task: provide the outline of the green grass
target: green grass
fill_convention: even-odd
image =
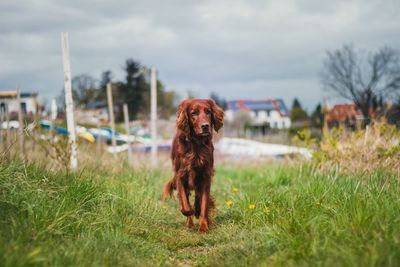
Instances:
[[[180,213],[174,200],[169,200],[163,209],[159,202],[162,185],[170,178],[170,171],[149,172],[145,170],[129,171],[113,174],[101,169],[88,169],[76,175],[50,172],[39,166],[13,162],[0,164],[0,265],[5,266],[299,266],[400,266],[400,187],[399,178],[384,171],[377,170],[368,176],[329,173],[321,174],[308,165],[270,165],[248,168],[218,166],[212,190],[217,202],[216,222],[207,235],[185,229],[185,219]],[[234,205],[230,208],[225,203],[230,199]],[[249,204],[255,204],[255,209],[249,209]],[[240,189],[235,193],[231,191],[233,187]]]

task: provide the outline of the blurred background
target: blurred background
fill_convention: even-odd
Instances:
[[[310,0],[203,0],[199,1],[169,0],[0,0],[0,266],[352,266],[400,266],[400,0],[348,0],[332,1]],[[173,176],[170,154],[175,128],[177,105],[187,98],[212,98],[225,112],[224,127],[214,135],[215,174],[211,191],[216,202],[217,212],[210,212],[210,234],[198,235],[198,226],[187,229],[177,201],[160,202],[162,188]]]
[[[53,140],[67,135],[61,37],[61,32],[69,32],[69,41],[75,123],[80,144],[88,145],[100,151],[118,153],[130,150],[143,153],[151,151],[150,108],[150,68],[155,68],[157,73],[157,134],[155,138],[159,151],[169,151],[174,132],[176,107],[185,98],[213,98],[225,111],[225,127],[217,138],[219,152],[235,157],[262,156],[276,158],[292,154],[310,155],[293,141],[305,129],[311,137],[321,141],[323,133],[337,127],[352,131],[365,128],[374,121],[382,121],[399,127],[400,123],[400,22],[398,18],[400,2],[395,0],[375,1],[203,1],[54,1],[47,0],[17,1],[5,0],[0,3],[0,47],[0,104],[2,127],[3,152],[19,139],[16,131],[22,122],[25,134],[36,140]],[[113,110],[115,117],[115,131],[110,123],[106,84],[112,85]],[[123,104],[127,104],[128,126],[124,124]],[[110,147],[114,131],[117,144]]]

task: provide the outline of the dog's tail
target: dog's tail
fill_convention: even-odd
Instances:
[[[166,196],[169,195],[171,196],[174,188],[174,181],[173,179],[169,181],[168,181],[166,185],[164,187],[162,193],[161,202],[162,200],[162,205],[166,204],[165,203]]]

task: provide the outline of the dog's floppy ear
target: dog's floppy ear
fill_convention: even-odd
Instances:
[[[190,132],[187,110],[188,104],[188,100],[185,100],[181,102],[178,107],[177,114],[176,126],[185,136],[189,136]]]
[[[224,111],[216,104],[214,100],[210,99],[209,98],[209,102],[211,106],[212,112],[212,116],[214,128],[217,133],[223,126],[224,122]]]

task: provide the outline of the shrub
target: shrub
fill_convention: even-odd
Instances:
[[[375,170],[380,169],[393,172],[396,174],[400,174],[400,142],[400,131],[395,127],[383,122],[373,122],[370,126],[363,130],[351,131],[341,128],[332,130],[328,135],[324,136],[322,140],[316,148],[313,157],[316,164],[322,169],[326,170],[335,167],[341,171],[355,173],[353,172],[369,173]]]

